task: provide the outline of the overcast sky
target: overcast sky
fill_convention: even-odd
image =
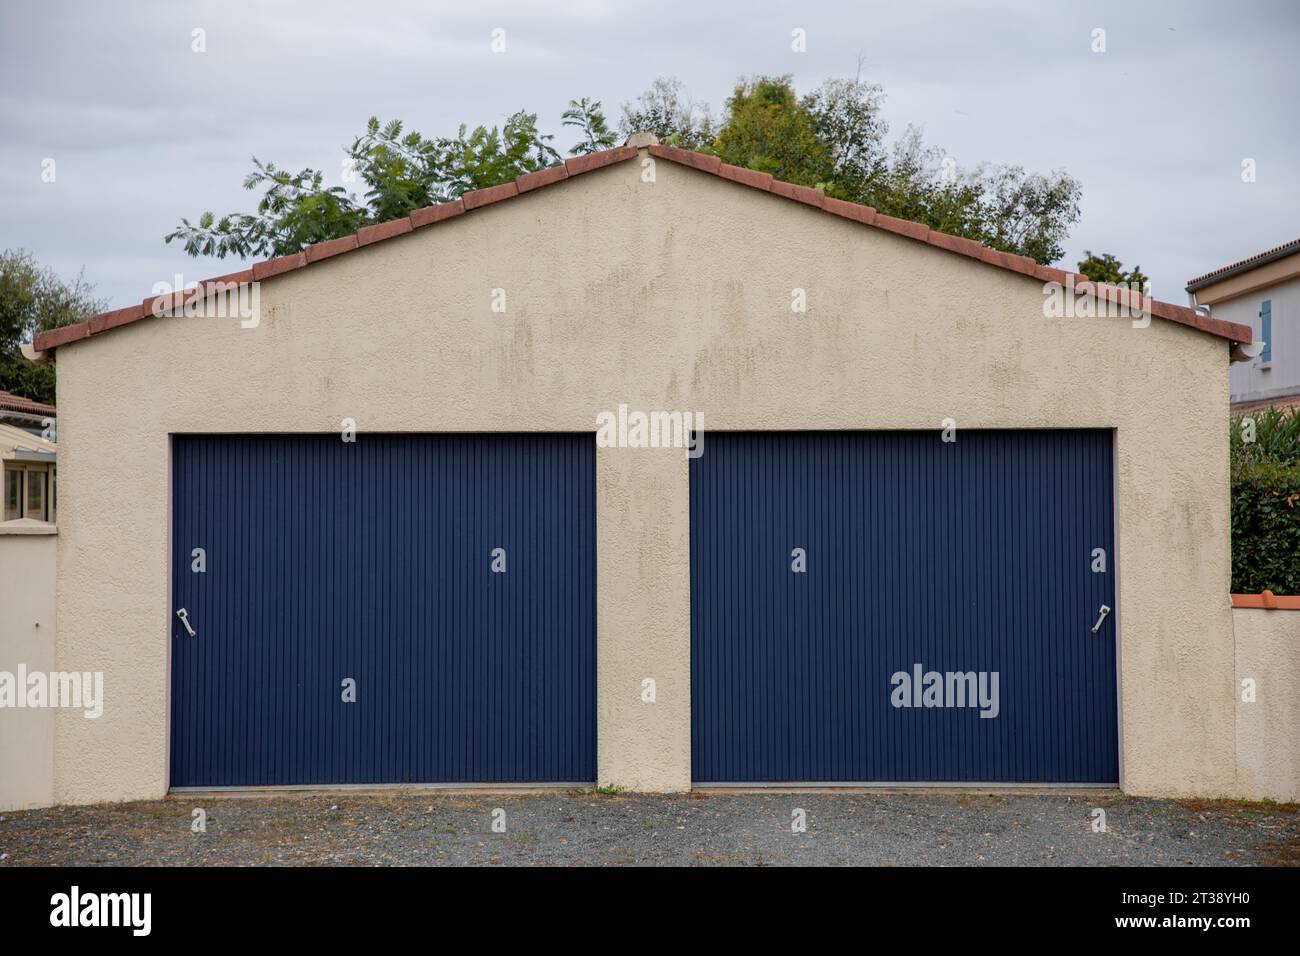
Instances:
[[[0,0],[0,247],[23,247],[67,277],[82,269],[113,308],[135,303],[179,271],[190,281],[237,269],[233,261],[194,260],[161,239],[183,216],[253,210],[255,196],[240,187],[253,155],[289,168],[320,167],[331,183],[341,183],[342,149],[375,113],[431,135],[452,133],[460,122],[494,124],[521,107],[535,112],[563,151],[573,142],[559,118],[569,98],[602,99],[612,119],[657,76],[675,76],[716,112],[740,75],[791,73],[801,93],[831,76],[852,76],[863,56],[863,77],[883,85],[891,139],[912,122],[963,166],[985,161],[1067,171],[1083,183],[1082,215],[1061,264],[1071,268],[1086,248],[1113,253],[1151,275],[1156,297],[1182,303],[1186,279],[1300,235],[1300,0],[1234,0],[1230,2],[1053,2],[1046,0],[707,3],[702,0],[420,3],[407,0],[268,2]],[[807,31],[807,52],[790,51],[794,28]],[[506,53],[491,51],[493,28],[506,30]],[[206,30],[206,53],[191,52],[193,29]],[[1106,30],[1106,52],[1092,52],[1093,28]],[[42,182],[42,162],[55,159],[56,182]],[[1242,182],[1242,161],[1255,160],[1256,182]]]

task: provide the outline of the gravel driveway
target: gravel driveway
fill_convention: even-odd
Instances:
[[[158,801],[0,813],[0,866],[66,864],[138,865],[255,864],[728,865],[1052,865],[1069,864],[1128,865],[1300,864],[1300,816],[1295,805],[1138,799],[1117,795],[1037,795],[930,793],[701,793],[667,796],[617,795],[586,792],[461,794],[433,791],[344,792],[228,797],[182,795]],[[191,831],[196,807],[206,812],[206,833]],[[1107,832],[1093,832],[1093,810],[1105,810]],[[805,812],[806,832],[792,832],[797,809]],[[493,832],[494,817],[506,832]]]

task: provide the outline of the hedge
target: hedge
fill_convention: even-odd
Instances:
[[[1266,589],[1285,595],[1300,595],[1300,462],[1284,463],[1268,459],[1253,460],[1240,458],[1232,462],[1232,499],[1231,503],[1232,565],[1231,588],[1234,593],[1258,593]]]

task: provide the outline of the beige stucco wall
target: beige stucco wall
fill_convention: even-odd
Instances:
[[[1235,639],[1237,687],[1236,722],[1237,760],[1237,795],[1249,799],[1270,799],[1282,802],[1300,802],[1300,611],[1235,608],[1232,612]],[[1246,679],[1254,682],[1254,701],[1244,700]]]
[[[56,536],[53,526],[31,527],[26,521],[0,525],[0,670],[17,676],[21,664],[28,673],[52,671],[55,659],[55,580]],[[0,811],[51,805],[54,793],[53,766],[54,713],[51,709],[9,708],[0,708]]]
[[[159,796],[167,788],[168,532],[168,433],[337,431],[346,416],[369,431],[595,430],[596,413],[618,407],[701,411],[711,429],[934,429],[949,416],[966,428],[1102,427],[1117,429],[1119,622],[1122,635],[1122,785],[1137,793],[1225,794],[1233,787],[1233,652],[1229,641],[1226,416],[1228,348],[1224,341],[1161,320],[1142,330],[1116,319],[1045,320],[1038,282],[662,161],[650,185],[634,160],[262,283],[262,325],[246,331],[231,319],[150,319],[59,351],[61,511],[59,655],[61,666],[106,670],[106,713],[95,722],[59,717],[56,739],[56,794],[65,801]],[[684,789],[690,782],[688,507],[687,467],[680,451],[601,450],[598,454],[598,740],[600,781],[645,789]],[[808,314],[791,313],[791,289],[807,290]],[[639,700],[644,677],[657,680],[657,703]],[[493,288],[507,290],[507,314],[491,312]]]

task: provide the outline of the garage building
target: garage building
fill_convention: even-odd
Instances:
[[[1227,382],[1231,351],[1251,330],[1178,306],[1154,302],[1145,318],[1049,315],[1050,284],[1074,292],[1077,277],[637,136],[614,148],[221,278],[257,303],[254,315],[214,309],[216,287],[156,299],[37,337],[39,358],[57,360],[60,455],[57,667],[105,673],[102,718],[61,711],[55,726],[54,787],[57,802],[150,798],[183,788],[367,784],[580,784],[677,791],[696,785],[821,783],[1106,785],[1141,794],[1225,795],[1234,789],[1234,665],[1229,589]],[[597,420],[621,408],[699,414],[705,427],[694,449],[596,442]],[[1084,298],[1122,298],[1084,284]]]

